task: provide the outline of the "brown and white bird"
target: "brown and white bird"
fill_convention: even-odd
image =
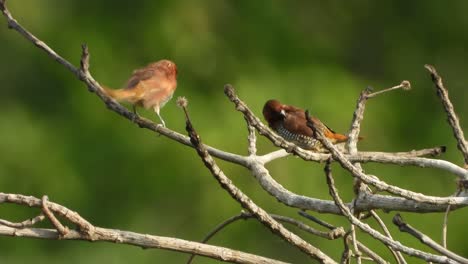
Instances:
[[[282,104],[277,100],[273,99],[266,102],[263,109],[263,115],[269,126],[271,128],[282,137],[286,140],[294,143],[304,149],[320,152],[325,152],[326,150],[319,141],[314,136],[313,130],[307,126],[307,121],[305,115],[305,110],[289,105]],[[311,121],[320,129],[323,134],[331,143],[335,144],[347,141],[348,137],[344,135],[337,133],[328,127],[315,117],[311,117]]]
[[[169,60],[164,59],[150,64],[143,68],[135,70],[127,83],[125,88],[119,89],[110,89],[106,87],[103,87],[107,94],[116,100],[119,101],[127,102],[133,105],[133,109],[136,114],[136,106],[144,107],[146,109],[153,109],[161,120],[163,126],[165,127],[165,123],[160,114],[160,109],[172,98],[173,94],[177,87],[177,68],[175,63]]]

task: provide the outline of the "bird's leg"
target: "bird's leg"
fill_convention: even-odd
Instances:
[[[139,117],[139,115],[137,111],[136,106],[135,104],[132,104],[132,109],[135,116],[132,118],[132,122],[135,122],[136,117]]]
[[[160,110],[159,106],[155,106],[154,109],[154,110],[158,116],[161,122],[163,127],[166,127],[165,123],[163,119],[160,114]]]

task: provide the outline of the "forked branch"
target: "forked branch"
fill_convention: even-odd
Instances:
[[[237,263],[275,263],[279,264],[284,262],[222,247],[213,246],[181,239],[143,234],[126,231],[96,227],[91,224],[75,212],[59,204],[52,202],[45,202],[49,211],[60,216],[78,225],[79,231],[70,229],[65,234],[56,229],[34,228],[29,227],[33,223],[28,223],[22,226],[8,224],[3,226],[3,223],[12,223],[4,220],[0,226],[0,235],[4,236],[25,237],[29,238],[48,239],[100,241],[137,246],[143,248],[150,248],[163,249],[195,254],[219,260]],[[0,193],[0,205],[4,203],[10,203],[30,207],[43,208],[43,200],[34,197],[15,194]]]

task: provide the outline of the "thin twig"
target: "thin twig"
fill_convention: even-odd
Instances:
[[[356,240],[359,250],[361,251],[368,256],[377,263],[380,264],[387,264],[388,262],[386,261],[381,257],[373,251],[360,242]],[[345,230],[341,227],[336,227],[322,220],[303,211],[299,211],[298,214],[314,222],[331,230],[334,230],[339,229],[344,231]],[[350,237],[348,235],[347,240],[348,242],[352,242]]]
[[[209,154],[204,146],[201,142],[201,138],[194,129],[189,117],[186,107],[179,105],[183,108],[186,116],[186,129],[190,137],[192,143],[201,159],[221,186],[224,189],[237,201],[252,214],[255,215],[258,220],[273,232],[311,257],[325,263],[337,263],[317,248],[313,246],[295,234],[286,229],[285,227],[274,219],[260,207],[256,205],[253,201],[234,185],[230,179],[226,176]]]
[[[278,221],[291,224],[297,227],[302,230],[317,236],[331,240],[341,237],[345,235],[344,229],[340,228],[335,229],[329,232],[325,232],[319,231],[297,220],[292,218],[274,214],[270,214],[271,217]],[[256,218],[253,214],[247,213],[243,211],[240,214],[229,218],[218,225],[214,229],[209,232],[201,242],[202,243],[207,243],[213,236],[226,227],[231,224],[239,220],[246,220]],[[191,264],[196,255],[192,254],[186,264]]]
[[[405,232],[413,236],[418,239],[424,244],[428,246],[438,252],[460,263],[468,264],[468,259],[465,258],[453,252],[448,250],[439,244],[423,233],[408,224],[404,222],[400,214],[396,214],[393,219],[393,223],[398,227],[400,231]]]
[[[388,238],[393,239],[393,238],[390,232],[384,222],[378,215],[374,210],[369,210],[370,214],[377,222],[380,226],[384,232],[384,233]],[[402,264],[406,264],[406,261],[402,255],[401,252],[397,252],[392,249],[393,248],[388,247],[390,251],[394,257],[397,263]]]
[[[9,220],[0,219],[0,225],[2,225],[14,228],[23,228],[30,227],[34,225],[39,222],[43,221],[46,217],[42,214],[39,215],[33,218],[20,222],[17,223],[8,221]]]
[[[448,90],[444,86],[442,79],[436,70],[434,66],[426,64],[425,68],[430,72],[432,80],[436,88],[437,94],[441,100],[445,111],[447,115],[447,119],[449,124],[452,128],[454,136],[457,141],[457,146],[463,155],[465,164],[465,168],[468,168],[468,145],[465,138],[463,130],[460,125],[460,122],[454,110],[453,104],[451,102],[448,95]]]
[[[292,218],[279,215],[271,214],[270,214],[275,220],[292,225],[300,229],[309,233],[329,240],[333,240],[338,238],[344,236],[345,232],[343,228],[338,228],[334,229],[329,232],[325,232],[317,230],[305,224],[304,223]]]
[[[446,147],[444,146],[437,147],[417,150],[413,150],[405,152],[386,152],[364,151],[359,151],[355,155],[345,154],[346,158],[352,161],[365,162],[370,162],[393,163],[387,160],[402,158],[411,158],[416,157],[429,156],[434,157],[446,152]],[[277,159],[285,157],[291,155],[283,149],[281,149],[256,157],[263,163],[267,163]],[[322,153],[314,153],[313,160],[311,161],[323,162],[330,158],[330,154]],[[464,172],[461,169],[460,167],[460,172]]]
[[[8,23],[8,27],[17,31],[40,49],[44,51],[48,54],[53,56],[54,59],[76,75],[76,76],[80,76],[78,70],[69,62],[60,56],[54,51],[50,48],[28,31],[23,28],[12,16],[10,12],[7,8],[5,4],[6,0],[2,0],[0,3],[0,9],[6,18]]]
[[[45,194],[42,198],[42,209],[44,214],[50,221],[54,226],[56,228],[60,235],[60,237],[64,237],[68,234],[69,230],[68,227],[62,225],[60,222],[49,209],[48,206],[48,198]]]
[[[370,93],[367,96],[367,98],[372,98],[378,95],[391,91],[399,89],[408,90],[412,89],[411,88],[411,85],[409,81],[405,80],[398,85],[390,88],[384,89],[376,92]]]
[[[364,113],[367,100],[367,97],[370,92],[370,87],[369,87],[361,92],[356,105],[351,124],[348,134],[348,140],[346,143],[345,148],[348,153],[352,155],[358,153],[357,144],[359,136],[360,130],[360,125],[364,117]],[[366,192],[368,188],[359,178],[355,177],[353,180],[353,186],[354,192],[358,198],[361,192]],[[358,162],[353,162],[354,166],[358,169],[362,171],[362,165]],[[352,237],[355,238],[354,227],[351,227]],[[357,259],[358,264],[360,263],[360,258]],[[306,116],[309,114],[306,112]]]
[[[348,139],[346,147],[347,151],[348,149],[349,154],[355,154],[358,152],[357,149],[357,144],[358,138],[360,131],[360,125],[363,119],[363,117],[365,109],[365,104],[367,100],[368,96],[370,92],[370,88],[367,88],[361,92],[356,105],[356,108],[353,114],[353,118],[351,124],[348,134]]]
[[[246,119],[248,131],[248,152],[249,156],[256,155],[257,151],[256,144],[256,132],[254,127],[249,123],[248,119]]]
[[[352,238],[350,238],[351,234],[351,231],[348,231],[345,236],[343,240],[344,246],[343,252],[341,257],[340,264],[349,264],[350,262],[350,258],[352,254],[352,252],[349,247],[348,245],[348,241],[352,240]]]
[[[344,216],[348,218],[351,223],[359,227],[360,229],[386,245],[389,246],[395,250],[400,251],[406,254],[420,258],[426,261],[430,261],[440,263],[449,263],[453,264],[457,263],[457,262],[444,256],[439,256],[408,247],[403,245],[399,242],[393,240],[384,235],[372,228],[368,225],[362,222],[353,215],[350,210],[343,202],[339,195],[337,190],[335,186],[334,180],[331,172],[330,161],[325,165],[325,172],[327,179],[327,183],[329,188],[329,192],[336,204],[340,209]]]
[[[94,226],[89,223],[88,221],[83,218],[77,213],[66,208],[58,204],[46,200],[46,210],[58,215],[64,218],[78,226],[81,232],[84,232],[86,236],[88,236],[89,240],[94,240]],[[0,193],[0,203],[13,203],[23,205],[32,206],[36,207],[43,208],[43,201],[34,197],[15,194]]]
[[[307,212],[300,210],[302,211],[298,211],[298,214],[320,225],[331,230],[336,228],[336,227],[327,222],[320,219],[314,216],[307,213]]]
[[[445,248],[447,248],[447,236],[448,220],[448,216],[450,212],[450,209],[451,205],[449,205],[448,204],[447,209],[444,214],[444,219],[442,231],[442,246]]]
[[[354,253],[356,258],[356,262],[359,264],[361,264],[362,263],[361,258],[362,253],[359,250],[357,244],[357,239],[355,227],[352,223],[350,229],[351,234],[350,237],[351,237],[351,241],[353,248]]]
[[[217,233],[230,224],[237,221],[237,220],[244,219],[244,220],[247,219],[243,211],[241,214],[231,217],[218,225],[211,231],[206,235],[204,239],[199,242],[203,243],[207,243],[209,239],[210,239]],[[188,260],[187,263],[188,264],[192,263],[193,260],[196,256],[196,254],[191,254],[191,255]]]

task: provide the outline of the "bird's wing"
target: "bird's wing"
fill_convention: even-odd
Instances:
[[[127,83],[126,88],[129,89],[136,87],[141,81],[147,80],[153,76],[154,76],[155,72],[153,68],[147,67],[145,68],[135,70],[130,78]]]
[[[311,117],[312,122],[314,122],[318,127],[322,129],[322,132],[323,130],[325,135],[328,132],[335,133],[337,133],[321,121],[318,119],[314,117]]]
[[[313,129],[307,126],[307,121],[305,116],[305,112],[301,109],[296,108],[295,111],[288,111],[284,119],[284,127],[292,133],[306,136],[310,137],[314,137]],[[318,118],[311,116],[311,120],[322,132],[330,141],[331,139],[333,143],[346,141],[347,137],[343,135],[337,133],[330,128],[318,119]]]
[[[322,130],[322,132],[326,138],[327,137],[333,143],[345,142],[345,141],[349,138],[345,135],[337,133],[322,122],[318,119],[314,117],[311,117],[312,122],[318,126],[318,128]]]
[[[305,135],[303,136],[313,137],[313,130],[307,126],[307,124],[305,116],[304,111],[298,109],[298,111],[287,111],[287,112],[284,118],[284,128],[294,134]]]

